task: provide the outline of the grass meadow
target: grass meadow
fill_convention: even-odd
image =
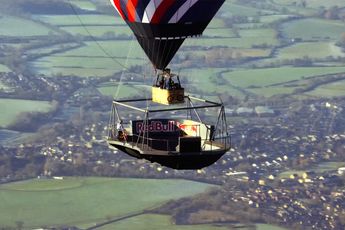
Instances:
[[[193,225],[174,225],[171,221],[170,216],[151,214],[145,214],[120,221],[100,228],[100,230],[114,230],[112,229],[121,230],[144,230],[148,229],[153,230],[162,230],[160,229],[169,230],[226,230],[230,227],[224,227],[217,225],[210,225],[206,224],[198,225],[199,224]],[[285,230],[285,229],[277,226],[266,224],[255,224],[257,230]],[[253,228],[247,227],[244,225],[237,225],[239,226],[234,225],[234,229],[238,228],[244,230],[249,230]]]
[[[133,65],[145,65],[149,62],[145,57],[143,52],[135,40],[129,41],[113,41],[91,42],[87,42],[84,46],[64,52],[39,58],[29,64],[38,72],[50,76],[54,74],[71,75],[86,77],[99,77],[112,75],[112,74],[123,70],[124,66],[127,68]]]
[[[229,228],[209,225],[174,225],[171,221],[170,216],[151,214],[145,214],[120,221],[100,228],[100,230],[114,230],[112,229],[121,230],[143,230],[147,229],[152,230],[163,230],[161,229],[168,230],[226,230]]]
[[[97,9],[95,4],[87,0],[73,0],[70,2],[81,9],[86,10],[91,10],[89,11],[95,10]]]
[[[269,87],[261,88],[257,88],[245,89],[248,91],[254,94],[265,97],[270,97],[275,95],[288,94],[292,94],[296,88],[297,87],[286,87],[273,86]]]
[[[279,174],[279,178],[289,178],[290,176],[291,175],[296,174],[300,177],[302,177],[302,175],[308,171],[314,171],[318,173],[323,173],[325,172],[337,170],[338,168],[343,167],[345,166],[345,162],[323,162],[325,163],[320,163],[320,164],[316,166],[311,169],[305,170],[290,170],[283,172]]]
[[[251,16],[266,15],[270,15],[275,13],[273,11],[265,10],[261,10],[253,8],[248,6],[244,6],[239,4],[234,4],[235,1],[229,0],[231,1],[226,1],[220,10],[221,14],[228,17],[231,16]]]
[[[0,32],[1,36],[21,37],[38,36],[44,36],[49,34],[50,33],[54,33],[51,29],[43,25],[36,22],[30,20],[12,16],[0,14]]]
[[[260,18],[260,22],[264,24],[269,24],[283,19],[287,19],[291,17],[293,15],[287,15],[289,14],[285,15],[284,14],[280,15],[273,15],[261,16]]]
[[[276,59],[284,60],[288,59],[289,60],[301,58],[308,57],[312,59],[323,59],[331,56],[336,58],[337,57],[344,57],[345,53],[343,52],[342,52],[341,48],[335,45],[334,42],[304,42],[302,43],[297,43],[289,47],[280,50],[278,55]]]
[[[10,70],[6,65],[0,64],[0,73],[3,72],[9,72]],[[0,82],[0,86],[1,88],[1,84]]]
[[[341,21],[310,18],[294,20],[281,24],[280,28],[285,36],[289,38],[302,38],[304,42],[294,44],[288,47],[278,49],[275,56],[269,59],[273,47],[280,44],[275,28],[271,28],[268,24],[294,16],[295,9],[299,8],[298,12],[306,15],[321,6],[344,5],[341,0],[331,0],[326,3],[320,0],[308,1],[305,9],[294,6],[294,1],[288,0],[272,0],[270,4],[276,5],[276,11],[258,9],[234,0],[230,0],[225,2],[218,15],[210,24],[204,33],[204,37],[186,39],[178,55],[187,56],[191,59],[195,57],[209,59],[215,58],[230,59],[257,58],[252,63],[262,67],[285,60],[308,57],[322,61],[329,57],[344,57],[345,55],[335,43],[345,29],[345,25]],[[123,70],[123,66],[128,68],[135,65],[143,65],[150,66],[152,65],[133,36],[132,40],[92,41],[85,42],[83,46],[61,52],[54,52],[63,48],[77,46],[73,43],[29,50],[29,54],[47,54],[41,58],[31,61],[30,65],[35,72],[49,76],[62,74],[86,77],[99,77],[108,76]],[[223,74],[224,79],[232,84],[225,86],[212,76],[223,70],[205,67],[198,69],[183,69],[184,73],[190,80],[189,85],[205,90],[207,94],[212,95],[225,92],[240,98],[245,97],[241,88],[258,95],[269,96],[281,93],[292,93],[295,88],[269,85],[291,81],[322,74],[343,72],[343,67],[303,68],[283,67],[279,68],[247,69],[249,70],[234,69],[230,72]],[[92,36],[97,39],[108,33],[110,34],[131,36],[132,32],[114,10],[113,15],[86,14],[76,15],[34,15],[34,19],[50,24],[72,35]],[[0,18],[0,28],[10,28],[6,26],[1,27],[1,23],[14,25],[8,31],[4,31],[4,35],[18,36],[45,35],[52,31],[47,27],[33,21],[7,16]],[[141,85],[125,85],[119,92],[120,97],[129,97],[136,96],[138,90],[146,89]],[[93,11],[98,3],[85,0],[72,0],[73,4],[83,9]],[[337,85],[328,85],[317,89],[310,94],[319,93],[330,96],[333,88],[335,95],[342,94],[337,90]],[[228,16],[249,16],[249,23],[236,23],[230,27],[226,23]],[[100,86],[98,90],[107,95],[113,95],[113,86]],[[0,71],[8,71],[7,67],[0,65]],[[282,14],[282,7],[288,8],[286,12]],[[252,48],[256,46],[266,46],[269,48]],[[258,23],[250,21],[250,18],[258,20]],[[23,24],[25,29],[18,30]],[[174,68],[174,59],[171,64]],[[254,88],[249,86],[255,86],[260,88]],[[53,50],[54,54],[50,54]]]
[[[202,92],[202,97],[213,96],[220,94],[225,93],[234,97],[240,98],[244,98],[246,96],[242,92],[228,84],[223,79],[220,75],[221,72],[227,70],[223,68],[203,68],[199,69],[185,69],[181,71],[180,79],[186,78],[189,82],[183,86],[186,88],[186,92],[191,93],[196,93],[193,88],[195,88],[198,92]]]
[[[91,42],[85,42],[85,46],[75,49],[62,53],[57,54],[56,56],[65,57],[102,57],[107,56],[121,58],[139,58],[143,59],[145,55],[141,48],[134,37],[132,40],[107,41]],[[106,50],[106,55],[103,50],[103,49]]]
[[[81,46],[77,43],[70,42],[72,43],[67,43],[55,45],[43,47],[41,48],[37,48],[31,49],[25,52],[28,54],[45,55],[49,55],[53,52],[58,52],[63,49],[69,49]]]
[[[66,178],[63,180],[37,179],[0,185],[0,195],[2,202],[0,202],[0,223],[4,226],[15,226],[16,221],[23,221],[25,229],[30,229],[42,226],[50,226],[73,225],[87,227],[105,221],[109,218],[113,218],[123,216],[128,214],[157,206],[171,199],[176,199],[196,194],[202,192],[211,187],[210,185],[196,182],[181,180],[127,179],[129,178]]]
[[[289,67],[283,67],[279,68],[266,68],[260,69],[240,70],[236,70],[228,72],[223,74],[223,77],[230,81],[234,85],[239,87],[246,88],[250,86],[265,87],[275,84],[280,84],[285,83],[291,81],[297,81],[306,78],[314,76],[328,74],[341,73],[345,72],[345,67]]]
[[[114,26],[118,24],[119,25],[125,25],[125,24],[122,19],[114,14],[114,16],[108,15],[91,14],[88,14],[84,15],[38,15],[34,16],[34,18],[41,21],[52,25],[59,26],[78,26],[82,27],[82,25],[86,25],[90,26],[95,25],[112,25]]]
[[[24,112],[48,112],[52,107],[50,102],[42,101],[25,100],[9,99],[0,99],[0,106],[1,110],[0,119],[0,126],[5,127],[15,121],[17,115]]]
[[[330,8],[330,7],[334,6],[343,7],[345,6],[345,2],[342,0],[330,0],[326,1],[322,0],[314,0],[310,1],[306,1],[307,3],[306,7],[309,8],[313,8],[317,9],[320,7]],[[273,0],[275,3],[283,5],[288,5],[286,6],[292,5],[297,2],[294,0]]]
[[[253,46],[257,46],[265,44],[268,45],[276,45],[278,44],[278,40],[274,37],[264,35],[264,36],[260,37],[250,36],[250,37],[228,38],[215,38],[205,37],[189,39],[183,44],[186,46],[199,46],[203,47],[208,48],[219,46],[223,46],[233,48],[252,48]],[[243,32],[248,34],[250,32],[246,31],[248,32]]]
[[[288,38],[300,38],[304,40],[313,40],[332,39],[337,41],[345,30],[345,25],[342,21],[329,20],[313,18],[307,18],[305,19],[295,20],[282,24],[283,32]]]
[[[150,86],[146,85],[134,84],[125,84],[117,85],[119,84],[115,84],[111,85],[101,86],[97,89],[104,95],[111,96],[115,98],[132,98],[145,97],[145,94],[147,97],[151,97],[151,90]]]
[[[345,96],[345,80],[343,81],[334,82],[332,83],[323,85],[318,87],[312,91],[308,92],[307,95],[315,96],[320,97],[320,96],[323,97],[329,98],[339,96]]]
[[[132,36],[133,32],[126,26],[119,26],[107,25],[105,26],[93,25],[91,26],[87,26],[83,27],[79,26],[60,26],[59,28],[75,36],[76,35],[88,36],[97,37],[101,37],[108,33],[111,33],[117,36],[119,35]]]

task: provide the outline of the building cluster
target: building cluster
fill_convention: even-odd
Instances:
[[[25,165],[25,158],[35,153],[44,165],[44,169],[40,174],[50,176],[57,176],[47,162],[47,158],[51,161],[74,166],[86,165],[94,170],[106,168],[110,170],[126,171],[126,176],[151,175],[158,177],[179,177],[216,182],[226,184],[230,181],[248,184],[250,189],[244,190],[239,193],[235,191],[228,191],[232,201],[245,203],[250,207],[259,209],[277,219],[283,225],[297,224],[301,226],[307,226],[313,229],[341,229],[344,225],[345,208],[344,169],[345,164],[340,164],[333,168],[324,170],[319,167],[324,163],[331,162],[345,162],[345,102],[339,99],[321,100],[316,100],[289,103],[284,107],[273,107],[259,106],[234,108],[227,111],[228,117],[241,118],[238,123],[231,124],[233,133],[232,138],[233,148],[212,166],[201,170],[181,172],[165,168],[155,164],[129,157],[115,150],[109,149],[106,140],[108,133],[107,120],[85,124],[81,129],[72,131],[65,128],[56,139],[47,144],[28,144],[17,146],[1,147],[1,156],[11,156],[12,161]],[[60,82],[42,77],[32,83],[26,78],[19,75],[13,76],[9,73],[0,75],[0,80],[11,87],[28,84],[43,88],[49,87],[58,91],[67,87],[74,87],[81,84],[77,82],[72,86],[63,84],[63,78]],[[66,99],[77,105],[84,96],[85,90],[76,91],[75,89]],[[11,174],[0,174],[2,182],[12,181]],[[94,95],[99,96],[95,91]]]
[[[344,221],[345,207],[345,190],[343,186],[344,182],[335,175],[321,175],[312,173],[301,176],[294,176],[290,178],[276,180],[272,180],[266,184],[258,183],[256,184],[252,183],[249,189],[245,191],[241,191],[241,195],[230,198],[235,202],[241,202],[251,207],[259,210],[274,219],[276,223],[287,226],[299,226],[300,229],[343,229],[345,225]]]

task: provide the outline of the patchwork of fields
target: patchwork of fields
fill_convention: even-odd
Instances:
[[[275,0],[271,1],[275,8],[262,10],[250,5],[241,4],[234,0],[230,0],[225,3],[221,10],[205,31],[203,37],[187,39],[171,64],[172,69],[178,71],[182,78],[186,78],[186,86],[190,93],[195,93],[207,96],[216,96],[224,93],[243,100],[247,95],[269,97],[279,94],[293,94],[298,87],[307,84],[304,79],[315,76],[345,72],[344,63],[336,60],[345,57],[345,52],[337,44],[345,30],[345,24],[339,20],[329,20],[308,16],[320,7],[344,6],[344,2],[336,0],[328,1],[308,1],[305,8],[296,5],[295,1],[285,0]],[[29,61],[30,68],[38,74],[44,74],[48,76],[61,75],[87,77],[100,77],[109,76],[134,66],[150,66],[150,63],[128,27],[119,16],[110,14],[106,15],[97,13],[100,2],[82,1],[71,1],[77,7],[89,13],[76,15],[70,14],[33,14],[32,19],[0,14],[0,31],[2,35],[17,38],[26,38],[25,42],[11,43],[5,45],[20,48],[35,42],[37,38],[50,35],[79,37],[83,42],[78,41],[31,48],[24,53],[35,57]],[[102,94],[120,97],[136,97],[143,93],[148,94],[148,87],[142,82],[132,82],[128,84],[124,84],[117,90],[118,85],[101,85],[97,86]],[[343,82],[333,82],[318,87],[305,95],[317,97],[344,96]],[[317,62],[317,67],[294,67],[290,65],[295,59],[307,59]],[[7,113],[1,116],[2,124],[6,126],[13,115],[10,108]],[[228,68],[212,67],[227,60],[231,60]],[[189,64],[195,60],[204,60],[205,65],[196,67]],[[230,17],[247,18],[243,21],[229,23]],[[0,72],[6,72],[11,70],[6,66],[0,63]],[[290,44],[282,46],[282,38],[290,40]],[[294,81],[294,86],[285,87],[290,81]],[[299,15],[296,19],[294,11],[297,7]],[[233,65],[232,62],[240,62],[240,65]],[[281,12],[282,7],[286,8],[285,12]],[[7,85],[0,85],[5,90]],[[273,63],[276,67],[270,68]],[[256,70],[255,66],[261,67]]]
[[[0,34],[3,36],[23,37],[42,36],[47,35],[50,33],[54,33],[54,31],[48,27],[40,23],[27,19],[0,14]]]
[[[2,227],[15,227],[18,222],[22,222],[25,229],[36,228],[42,226],[52,226],[73,225],[82,228],[87,228],[92,226],[118,217],[122,217],[155,207],[172,199],[176,199],[197,194],[213,187],[212,185],[189,181],[179,180],[141,179],[117,178],[83,178],[67,177],[62,180],[56,179],[37,179],[0,185],[0,194],[4,202],[0,202],[0,211],[5,214],[0,216],[0,222]],[[139,230],[143,229],[192,230],[224,230],[229,228],[213,225],[176,225],[172,223],[169,216],[153,214],[140,214],[140,215],[121,220],[104,226],[98,229],[106,230],[109,229],[124,229]],[[262,224],[256,224],[258,230],[285,230],[272,225]],[[242,229],[247,229],[244,225]],[[14,202],[6,202],[10,200]]]
[[[266,68],[268,65],[287,62],[305,58],[314,59],[320,64],[327,61],[328,67],[330,58],[344,58],[345,54],[336,44],[345,30],[345,26],[340,20],[329,20],[312,17],[293,19],[294,15],[290,12],[282,14],[278,9],[283,6],[289,10],[300,8],[301,12],[307,16],[321,6],[328,7],[334,5],[341,6],[343,3],[336,0],[327,2],[319,1],[308,2],[307,6],[304,10],[295,5],[294,1],[285,0],[276,0],[271,2],[276,5],[276,10],[262,10],[249,5],[242,5],[234,1],[227,1],[222,8],[218,15],[204,32],[204,36],[199,38],[187,39],[171,65],[172,69],[179,69],[180,75],[188,78],[188,86],[196,86],[207,95],[215,95],[215,93],[228,93],[234,97],[243,98],[246,92],[256,95],[268,97],[282,93],[292,94],[295,88],[269,85],[287,82],[315,75],[337,73],[343,72],[342,68],[324,67],[317,67],[307,70],[281,65],[273,69]],[[26,52],[31,55],[38,54],[39,57],[30,61],[30,66],[34,71],[48,76],[59,75],[71,75],[85,77],[98,77],[109,76],[132,66],[150,66],[149,61],[129,29],[118,15],[102,15],[89,13],[77,15],[65,15],[37,14],[33,16],[35,21],[9,16],[1,18],[0,23],[14,25],[11,30],[3,31],[7,36],[43,36],[49,33],[66,33],[72,36],[88,37],[93,39],[79,43],[69,43],[32,49]],[[239,67],[231,67],[228,73],[219,74],[225,69],[210,68],[207,64],[229,60],[250,60],[248,65],[256,65],[264,68],[260,69],[241,70],[249,68],[246,64]],[[87,1],[72,1],[75,6],[90,12],[96,12],[98,3]],[[142,89],[142,83],[137,86],[127,86],[117,94],[126,97],[136,96],[137,89]],[[185,68],[183,63],[194,59],[205,60],[205,66],[200,68],[190,67]],[[249,20],[239,23],[233,23],[230,27],[227,22],[229,17],[248,17]],[[99,85],[100,91],[107,95],[112,95],[112,87]],[[290,45],[281,47],[280,36],[294,40]],[[319,95],[328,95],[332,86],[317,89],[324,92]],[[270,25],[278,22],[285,20],[278,27],[280,31]],[[223,78],[232,84],[227,86],[220,84]],[[25,30],[16,29],[18,24],[25,25]],[[0,65],[0,71],[9,71],[6,66]],[[344,95],[336,90],[335,96]],[[213,79],[221,75],[222,79]],[[312,91],[309,95],[318,95]],[[135,93],[127,93],[135,89]],[[333,63],[339,67],[339,63]]]
[[[341,34],[345,31],[345,24],[340,21],[329,20],[313,18],[306,18],[308,19],[293,20],[293,21],[282,24],[283,32],[287,37],[292,39],[296,38],[300,38],[304,40],[312,40],[316,41],[325,39],[327,40],[332,39],[336,40],[340,38]]]
[[[153,180],[117,178],[66,178],[62,180],[44,179],[38,179],[7,184],[0,185],[0,195],[2,202],[0,202],[0,210],[2,214],[0,217],[1,226],[15,226],[17,221],[22,221],[25,228],[33,228],[41,226],[51,226],[72,225],[79,226],[84,228],[93,226],[96,223],[100,223],[110,219],[123,216],[157,206],[171,199],[176,199],[196,194],[204,191],[213,186],[206,184],[181,180]]]
[[[339,44],[345,33],[345,23],[339,19],[330,20],[316,16],[321,8],[328,9],[334,6],[345,7],[345,0],[320,0],[306,1],[306,5],[302,6],[294,0],[270,0],[263,10],[235,0],[227,0],[222,8],[201,37],[187,39],[176,56],[172,61],[171,68],[180,75],[187,92],[214,98],[224,94],[242,100],[248,97],[269,97],[286,94],[294,95],[299,88],[308,86],[310,79],[325,78],[327,74],[345,74],[345,50]],[[79,10],[81,15],[65,14],[28,14],[24,17],[0,13],[0,52],[9,48],[13,51],[10,56],[20,54],[19,60],[28,60],[28,67],[33,73],[54,76],[96,77],[103,78],[137,66],[146,68],[143,78],[133,79],[129,82],[108,82],[94,85],[102,94],[117,98],[141,97],[150,95],[151,76],[154,72],[151,64],[130,30],[120,17],[112,15],[110,11],[105,13],[98,10],[106,6],[111,8],[109,1],[70,0]],[[75,225],[82,228],[86,228],[113,218],[120,217],[154,207],[170,200],[193,195],[212,187],[211,185],[181,180],[151,180],[95,178],[66,178],[62,180],[39,179],[0,185],[0,227],[15,227],[19,223],[23,223],[25,229],[30,229],[45,226]],[[141,229],[144,225],[150,229],[214,230],[227,228],[208,225],[178,226],[172,224],[168,216],[145,214],[116,222],[100,229]],[[5,128],[13,122],[19,114],[26,112],[49,112],[52,108],[52,103],[45,101],[15,100],[1,98],[0,103],[0,127]],[[345,79],[319,85],[309,91],[296,96],[331,98],[345,96]],[[15,65],[8,65],[8,59],[12,57],[1,56],[0,73],[14,71]],[[327,171],[345,164],[341,162],[320,165],[314,170]],[[20,134],[2,129],[0,139],[13,138]],[[258,224],[257,230],[281,230],[273,226]],[[279,176],[286,177],[293,173],[301,174],[301,171],[288,171]],[[296,60],[309,60],[305,66],[296,65]],[[4,83],[0,81],[0,92],[10,88]],[[45,45],[39,46],[40,41]]]

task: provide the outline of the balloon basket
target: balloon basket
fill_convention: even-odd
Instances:
[[[163,89],[159,87],[153,86],[152,89],[152,101],[157,103],[167,105],[176,104],[180,104],[185,102],[184,99],[184,89]]]

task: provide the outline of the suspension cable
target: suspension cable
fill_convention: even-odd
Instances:
[[[100,49],[106,56],[110,58],[116,63],[121,66],[124,70],[128,70],[128,67],[124,65],[120,62],[114,57],[109,54],[105,49],[95,38],[90,32],[89,30],[83,22],[80,17],[80,16],[71,1],[72,0],[68,0],[68,3],[70,7],[75,15],[76,17],[77,15],[78,20],[83,28]]]
[[[116,90],[113,96],[114,99],[117,99],[120,92],[120,90],[121,88],[124,75],[126,69],[123,69],[121,74],[120,79],[117,86]],[[130,49],[128,51],[125,64],[128,65],[129,56],[132,51],[133,45],[133,40],[132,38],[130,45]]]

